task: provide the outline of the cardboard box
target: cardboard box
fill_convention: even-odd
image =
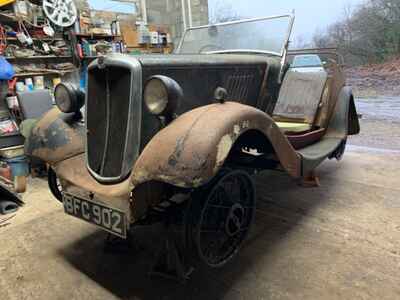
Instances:
[[[140,46],[138,38],[138,33],[136,29],[136,25],[134,28],[130,22],[121,22],[120,25],[121,32],[122,38],[124,42],[128,48],[139,48]]]

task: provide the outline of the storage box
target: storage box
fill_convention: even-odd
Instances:
[[[7,158],[13,158],[24,155],[24,145],[19,145],[21,146],[17,146],[0,149],[0,157]]]

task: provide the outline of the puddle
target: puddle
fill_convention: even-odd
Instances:
[[[347,145],[346,149],[355,152],[365,152],[379,154],[393,154],[398,155],[400,154],[400,150],[387,149],[383,148],[379,148],[363,146],[350,145]]]
[[[386,121],[400,122],[400,97],[380,97],[378,98],[360,98],[356,99],[356,104],[358,113],[363,115],[363,119],[388,120]]]

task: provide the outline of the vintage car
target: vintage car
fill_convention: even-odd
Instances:
[[[283,171],[300,183],[317,184],[313,171],[326,159],[340,159],[344,152],[348,135],[357,134],[360,129],[352,92],[345,84],[340,57],[333,49],[287,51],[294,18],[293,14],[224,23],[187,29],[174,55],[143,55],[135,56],[111,54],[96,60],[89,65],[86,91],[82,91],[67,83],[58,85],[55,92],[57,106],[46,114],[35,126],[26,142],[26,150],[31,156],[44,160],[49,166],[49,185],[55,196],[63,202],[66,213],[94,224],[114,235],[125,238],[136,224],[150,224],[159,217],[177,216],[176,211],[184,211],[182,219],[192,247],[201,261],[212,267],[222,266],[233,258],[246,238],[254,218],[256,203],[255,188],[252,177],[255,172],[268,169]]]

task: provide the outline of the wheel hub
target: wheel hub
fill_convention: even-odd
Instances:
[[[238,203],[235,203],[231,208],[228,214],[225,224],[225,230],[228,236],[233,236],[240,232],[241,229],[243,224],[245,213],[245,211],[242,205]]]
[[[206,265],[213,267],[220,267],[228,262],[235,256],[247,235],[255,213],[255,196],[254,185],[251,178],[247,173],[237,170],[229,172],[213,183],[201,205],[201,209],[198,220],[196,220],[196,229],[193,233],[199,256]]]

